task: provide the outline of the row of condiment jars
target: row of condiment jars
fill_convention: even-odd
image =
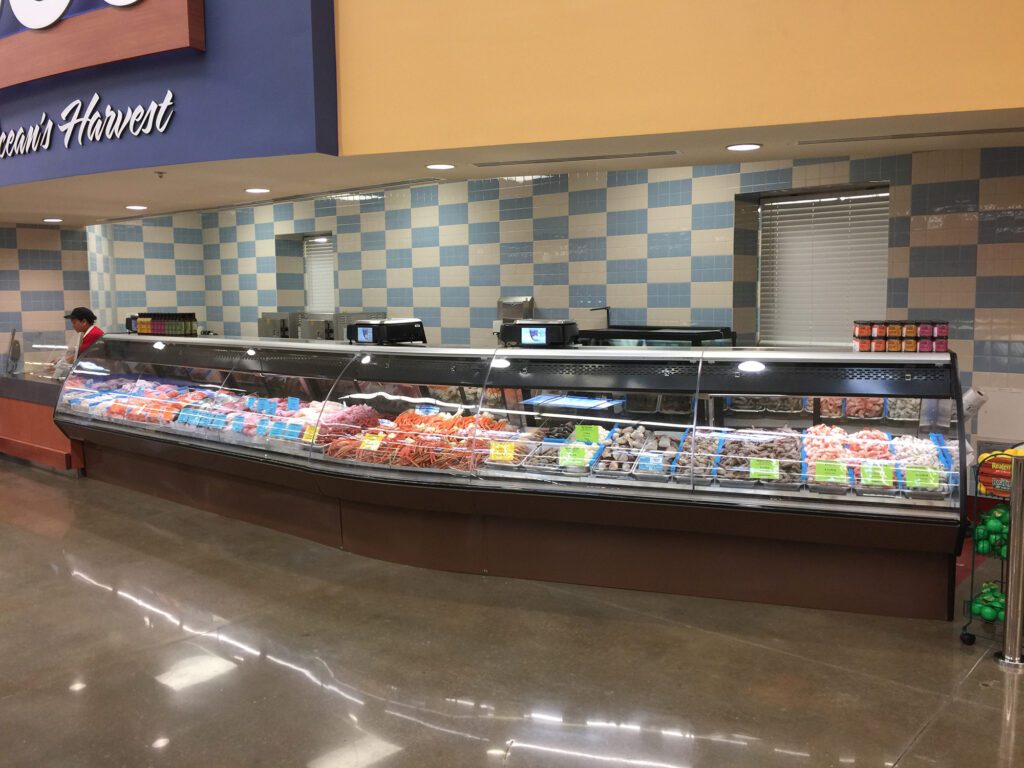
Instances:
[[[947,320],[920,320],[918,321],[853,321],[853,339],[900,339],[905,338],[928,339],[948,339],[949,333],[949,325]]]
[[[853,340],[853,350],[860,352],[900,352],[915,353],[948,352],[948,338],[944,337],[935,338],[931,337],[855,338]]]

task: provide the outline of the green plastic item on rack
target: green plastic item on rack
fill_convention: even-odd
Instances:
[[[986,540],[980,540],[975,543],[975,551],[979,554],[985,555],[991,553],[992,546],[990,542]]]

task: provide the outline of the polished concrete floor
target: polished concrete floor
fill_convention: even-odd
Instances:
[[[961,647],[958,624],[894,619],[431,572],[366,559],[89,480],[77,480],[0,461],[0,766],[308,766],[315,768],[590,766],[668,768],[687,766],[1024,766],[1024,676],[1005,675],[991,660],[991,642]]]

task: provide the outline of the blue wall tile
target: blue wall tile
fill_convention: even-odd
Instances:
[[[381,250],[385,249],[385,233],[382,231],[376,231],[372,232],[361,232],[361,248],[363,251],[372,250]]]
[[[910,251],[909,272],[910,277],[971,276],[975,275],[977,270],[976,246],[933,246],[911,247]]]
[[[294,211],[294,205],[291,203],[281,203],[273,205],[273,218],[275,222],[290,221],[295,218]]]
[[[387,288],[387,269],[362,270],[362,286],[364,289],[371,288]]]
[[[989,277],[977,277],[975,306],[979,308],[1024,308],[1024,276],[1011,276]]]
[[[240,292],[236,290],[224,290],[222,293],[222,304],[226,307],[236,307],[241,305],[240,296]],[[199,293],[197,292],[179,292],[179,304],[184,305],[188,305],[187,301],[183,300],[183,294],[188,294]]]
[[[388,249],[386,252],[386,266],[390,269],[394,269],[411,268],[412,264],[412,249],[404,248],[402,249]]]
[[[113,240],[124,242],[143,242],[143,229],[141,225],[114,224],[112,230]]]
[[[13,249],[17,247],[17,237],[15,228],[0,227],[0,248],[9,249]],[[10,313],[14,315],[18,313]]]
[[[352,308],[363,306],[363,297],[361,288],[354,289],[350,288],[343,288],[339,290],[339,306]]]
[[[256,245],[254,241],[245,241],[237,243],[237,251],[239,258],[256,258]]]
[[[279,273],[277,276],[277,287],[281,290],[304,290],[305,286],[305,276],[300,273]]]
[[[568,192],[568,175],[564,174],[555,174],[557,175],[544,176],[537,178],[532,181],[534,195],[541,195]]]
[[[1005,243],[1024,243],[1024,210],[1004,210],[1002,211],[982,211],[979,216],[979,242],[984,244]]]
[[[609,322],[611,325],[626,326],[643,326],[647,325],[647,310],[640,308],[611,308],[609,312]]]
[[[468,204],[464,203],[456,203],[454,204],[445,204],[439,206],[439,224],[443,226],[450,225],[468,224]]]
[[[343,252],[338,255],[338,267],[339,271],[358,270],[362,268],[361,257],[361,252],[356,251],[354,252]],[[410,261],[411,263],[411,254]]]
[[[529,219],[533,217],[533,199],[529,197],[521,197],[517,198],[509,198],[499,200],[499,220],[508,220]]]
[[[218,305],[215,306],[208,306],[206,312],[208,321],[213,322],[223,322],[223,308]]]
[[[945,214],[977,211],[979,206],[979,180],[967,180],[913,185],[911,189],[911,214],[919,215]]]
[[[533,279],[534,285],[569,285],[568,262],[556,262],[554,263],[535,263],[533,266]]]
[[[445,345],[468,345],[470,342],[470,328],[464,328],[446,327],[441,329],[441,343]]]
[[[30,290],[21,292],[21,308],[22,312],[33,311],[46,311],[61,310],[65,309],[64,304],[64,292],[61,290],[54,291],[42,290]]]
[[[241,323],[234,321],[225,321],[223,324],[224,335],[227,337],[232,337],[234,338],[241,337]]]
[[[569,215],[576,215],[605,212],[607,208],[607,190],[603,188],[574,191],[569,193]]]
[[[260,256],[256,258],[256,270],[258,274],[271,274],[277,272],[276,263],[276,257],[268,256]]]
[[[175,261],[175,275],[202,275],[204,271],[204,263],[202,260],[184,259]]]
[[[177,284],[176,276],[171,275],[146,275],[145,280],[146,291],[172,291],[176,290]]]
[[[255,226],[255,236],[257,240],[273,240],[275,235],[273,223],[257,223]]]
[[[640,234],[647,233],[647,209],[609,212],[607,216],[607,232],[609,236]]]
[[[385,211],[385,196],[381,193],[375,193],[373,194],[363,195],[359,202],[360,213],[370,213]]]
[[[533,259],[533,242],[500,243],[500,262],[504,264],[531,263]]]
[[[262,307],[276,307],[277,301],[276,291],[271,289],[263,289],[257,291],[257,302]]]
[[[258,284],[257,274],[241,274],[239,277],[239,286],[241,290],[257,290]]]
[[[147,299],[145,291],[116,291],[116,301],[119,307],[147,307]]]
[[[222,279],[220,275],[206,275],[204,278],[204,282],[205,290],[210,291],[220,291],[222,288]]]
[[[438,203],[438,187],[436,184],[427,186],[413,187],[410,192],[411,203],[412,207],[419,207],[436,206]]]
[[[469,244],[478,244],[497,243],[500,239],[500,226],[498,222],[469,223]]]
[[[219,217],[217,213],[213,212],[208,212],[201,215],[201,225],[203,229],[210,229],[217,228],[219,223]]]
[[[439,244],[439,228],[435,226],[430,227],[420,227],[412,229],[412,243],[413,247],[437,247]]]
[[[721,256],[696,256],[691,258],[691,282],[719,282],[732,280],[732,256],[719,255]]]
[[[20,289],[19,271],[15,270],[2,270],[0,273],[0,291],[16,291]],[[88,279],[88,272],[86,276]]]
[[[792,168],[786,168],[763,171],[757,171],[740,174],[740,192],[744,193],[788,189],[792,188]]]
[[[240,309],[240,318],[241,322],[252,323],[258,322],[259,314],[259,308],[255,306],[242,306]]]
[[[385,213],[385,227],[389,230],[411,228],[411,208],[388,210]]]
[[[391,288],[387,289],[387,300],[389,307],[413,307],[413,289],[411,288]]]
[[[84,230],[64,230],[60,230],[61,250],[75,250],[82,251],[87,250],[87,238]]]
[[[472,180],[468,181],[468,199],[470,202],[499,199],[499,181],[496,179],[486,179],[484,180]]]
[[[603,261],[607,259],[607,242],[605,237],[589,237],[587,238],[574,238],[569,240],[569,260],[574,262],[591,261]]]
[[[337,217],[337,231],[339,234],[352,233],[356,233],[360,232],[361,224],[361,217],[358,215],[343,215]]]
[[[138,258],[117,258],[115,261],[115,273],[121,275],[141,275],[145,274],[145,263],[144,259]]]
[[[251,225],[255,223],[255,210],[251,207],[243,207],[235,210],[235,217],[236,225],[242,226],[245,225]]]
[[[467,245],[449,245],[440,247],[440,262],[441,266],[468,266],[469,262],[469,250]]]
[[[163,216],[143,217],[142,222],[143,226],[152,227],[173,227],[173,216]]]
[[[690,204],[692,200],[692,183],[690,179],[681,179],[657,182],[653,182],[648,185],[648,207],[652,208]]]
[[[912,173],[912,155],[899,155],[886,157],[850,160],[850,182],[854,183],[874,181],[886,181],[894,185],[906,185],[911,183]]]
[[[831,157],[807,158],[798,158],[793,161],[794,167],[809,166],[823,164],[845,162],[849,161],[849,156],[829,156]]]
[[[980,174],[982,178],[1017,176],[1024,176],[1024,147],[1000,147],[982,149],[980,156]]]
[[[22,316],[22,312],[0,311],[0,333],[9,333],[13,330],[23,330]]]
[[[557,217],[538,218],[533,220],[533,234],[534,240],[555,240],[568,238],[568,216],[555,216]]]
[[[650,283],[648,287],[648,307],[655,308],[689,308],[691,301],[691,283]]]
[[[337,200],[330,198],[319,198],[314,201],[314,214],[316,218],[327,217],[333,217],[337,215]],[[238,223],[241,224],[240,220]]]
[[[468,307],[470,304],[470,291],[468,286],[447,286],[441,287],[440,296],[440,302],[442,307]]]
[[[219,260],[220,256],[220,249],[219,244],[205,244],[203,247],[203,255],[204,261],[208,261]]]
[[[891,217],[889,221],[889,247],[905,247],[910,245],[910,217]]]
[[[609,187],[613,187],[640,184],[646,184],[648,181],[648,172],[645,168],[635,170],[613,171],[607,172],[607,183]]]
[[[172,234],[174,244],[202,244],[203,240],[203,236],[202,229],[196,228],[183,228],[175,227]]]
[[[143,245],[143,254],[146,259],[174,260],[175,256],[174,244],[170,243],[146,242]]]
[[[695,326],[732,326],[732,310],[728,308],[695,308],[691,310],[691,324]]]
[[[906,308],[908,305],[908,300],[909,282],[908,278],[888,278],[887,283],[887,306],[890,308]]]
[[[469,265],[469,280],[471,286],[493,286],[500,285],[500,265]]]
[[[470,324],[471,328],[492,328],[494,323],[497,319],[497,314],[496,307],[470,307]]]
[[[717,165],[712,165],[694,166],[692,170],[692,174],[694,178],[710,177],[724,175],[737,174],[741,172],[740,164],[719,164]]]
[[[294,222],[294,233],[311,233],[316,231],[316,223],[315,219],[309,218],[307,219],[296,219]]]
[[[607,290],[605,285],[601,284],[595,284],[591,285],[569,285],[569,307],[574,308],[600,307],[607,305]]]
[[[303,246],[301,240],[293,238],[277,238],[275,242],[275,252],[277,256],[294,257],[299,257],[303,255]]]
[[[691,233],[687,231],[676,232],[654,233],[648,234],[647,241],[647,254],[649,258],[663,258],[683,256],[691,256]]]
[[[436,328],[440,327],[441,323],[441,307],[430,306],[432,307],[415,307],[413,310],[413,315],[422,321],[425,327]]]
[[[412,271],[413,275],[413,287],[440,287],[440,271],[439,267],[414,267]]]
[[[735,281],[733,284],[733,303],[734,307],[753,308],[757,306],[757,283],[753,281]]]
[[[723,202],[719,203],[695,204],[692,207],[692,230],[728,228],[733,226],[733,212],[734,204],[730,202]]]
[[[56,251],[32,249],[20,249],[18,252],[18,259],[19,269],[24,270],[58,270],[62,269],[62,259],[60,251]]]
[[[239,274],[239,262],[237,258],[225,258],[221,260],[221,273],[224,275],[235,275]]]

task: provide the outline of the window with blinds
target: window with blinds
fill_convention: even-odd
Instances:
[[[889,194],[884,188],[762,200],[760,207],[760,259],[758,311],[759,343],[767,345],[800,345],[848,343],[852,337],[853,320],[886,318],[888,260]]]
[[[333,313],[337,305],[337,257],[334,238],[319,236],[304,239],[303,243],[306,309],[309,313]]]

